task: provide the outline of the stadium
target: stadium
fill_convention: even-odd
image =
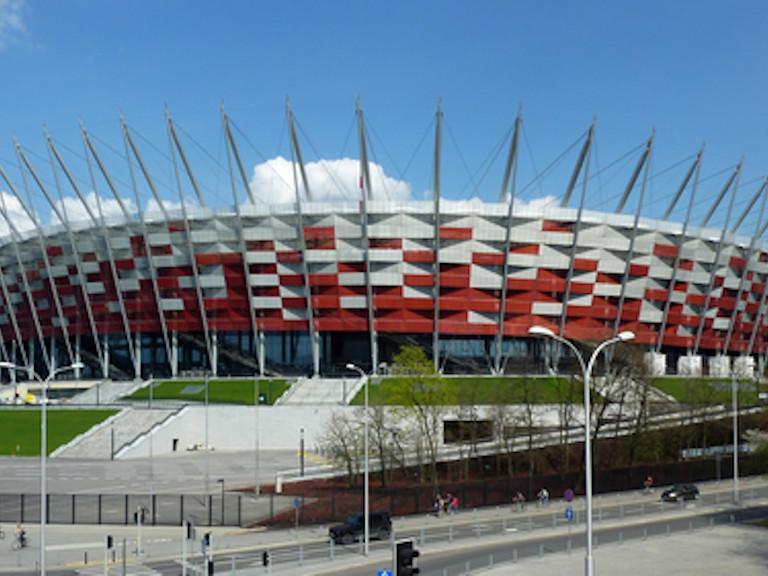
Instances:
[[[15,182],[3,169],[0,185],[33,226],[22,227],[5,199],[0,214],[8,229],[0,247],[0,353],[5,360],[46,373],[55,367],[83,361],[80,377],[124,379],[208,373],[215,375],[292,374],[335,376],[351,361],[371,372],[388,362],[403,343],[417,343],[430,352],[438,369],[447,372],[501,373],[541,366],[550,349],[527,333],[536,324],[575,341],[599,341],[631,329],[656,373],[728,375],[732,364],[747,370],[762,368],[768,345],[765,311],[768,292],[768,245],[763,240],[766,184],[757,187],[743,211],[733,209],[741,163],[727,176],[703,218],[695,222],[690,218],[703,153],[694,156],[663,215],[653,219],[641,215],[654,136],[643,144],[617,204],[599,212],[584,206],[594,126],[585,133],[564,194],[555,206],[518,203],[515,196],[521,118],[511,131],[498,202],[446,200],[440,194],[441,113],[436,114],[433,198],[421,200],[384,200],[373,191],[362,110],[358,108],[359,150],[359,197],[349,201],[314,200],[289,110],[294,203],[258,204],[250,196],[249,182],[228,117],[222,113],[233,195],[231,207],[210,207],[202,200],[169,206],[160,198],[130,130],[122,125],[133,177],[145,181],[155,201],[155,210],[132,210],[86,129],[81,134],[93,184],[87,188],[71,170],[51,137],[46,142],[58,186],[70,189],[68,203],[59,202],[32,159],[17,145],[23,182],[49,203],[53,219],[44,225]],[[194,174],[171,118],[167,118],[176,176],[198,193]],[[98,184],[120,209],[108,215],[88,195]],[[756,211],[758,224],[754,233],[742,231],[744,220]],[[79,203],[81,218],[69,217],[64,207]],[[668,217],[680,205],[687,216],[680,222]],[[725,216],[723,226],[711,225],[715,213]],[[636,199],[637,210],[627,210],[630,198]]]

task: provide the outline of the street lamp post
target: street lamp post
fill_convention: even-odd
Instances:
[[[732,407],[733,441],[733,496],[734,504],[738,504],[740,499],[739,486],[738,457],[739,459],[738,448],[738,384],[735,371],[731,369]]]
[[[557,335],[551,330],[542,326],[531,326],[528,331],[530,335],[551,338],[572,350],[579,362],[583,375],[585,424],[584,429],[586,484],[585,488],[586,496],[586,545],[585,572],[586,576],[594,576],[592,509],[592,476],[591,431],[591,409],[590,394],[591,390],[590,377],[595,362],[600,352],[609,346],[619,342],[629,341],[635,339],[635,334],[629,331],[621,332],[615,337],[601,342],[592,353],[586,365],[582,354],[571,341]]]
[[[10,362],[0,362],[0,368],[5,368],[11,370],[28,371],[41,385],[41,485],[40,508],[40,575],[45,576],[46,572],[45,553],[45,531],[47,519],[47,472],[46,468],[47,454],[47,387],[50,381],[58,374],[72,370],[78,370],[84,367],[84,363],[78,362],[51,371],[46,378],[42,379],[33,369],[16,365]]]
[[[362,369],[351,363],[346,364],[347,369],[357,372],[363,380],[364,384],[364,483],[364,554],[366,557],[369,553],[370,530],[369,507],[369,436],[368,413],[369,408],[368,387],[369,379],[367,374]]]

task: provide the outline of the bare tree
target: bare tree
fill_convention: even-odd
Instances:
[[[360,428],[361,418],[353,417],[349,412],[335,411],[327,424],[321,439],[321,446],[329,453],[334,464],[345,469],[350,487],[354,486],[356,477],[360,474],[361,463],[363,456],[362,434]]]

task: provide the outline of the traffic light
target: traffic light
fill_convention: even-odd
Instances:
[[[420,574],[420,569],[414,566],[414,559],[420,556],[420,552],[415,547],[413,539],[396,541],[394,555],[394,576],[410,576]]]

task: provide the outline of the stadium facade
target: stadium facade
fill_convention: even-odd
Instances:
[[[760,186],[741,215],[733,213],[735,190],[741,165],[728,177],[703,222],[689,222],[702,155],[695,157],[663,217],[651,220],[640,216],[654,137],[644,145],[617,207],[603,212],[584,208],[594,127],[587,132],[561,206],[534,206],[514,201],[520,117],[515,124],[498,202],[450,202],[439,197],[441,112],[436,121],[433,200],[398,202],[373,199],[363,116],[358,108],[360,155],[360,199],[353,202],[314,202],[289,110],[288,114],[295,174],[296,203],[270,206],[238,198],[238,192],[252,194],[227,116],[223,117],[232,180],[233,206],[227,209],[206,207],[170,117],[168,123],[177,170],[199,195],[197,206],[165,209],[127,126],[122,127],[127,150],[161,208],[153,212],[130,212],[88,132],[81,132],[94,181],[114,195],[123,213],[108,218],[87,197],[51,139],[47,139],[53,165],[89,217],[70,221],[23,150],[18,148],[21,169],[51,206],[59,223],[20,230],[6,206],[0,206],[0,216],[11,230],[0,245],[0,354],[19,365],[35,365],[40,373],[77,360],[86,363],[85,376],[126,378],[208,372],[219,374],[338,374],[350,360],[371,371],[391,358],[403,342],[423,344],[443,370],[512,371],[527,359],[542,359],[544,344],[528,337],[529,326],[541,324],[573,340],[598,341],[628,329],[636,333],[636,344],[649,353],[657,371],[727,374],[735,358],[744,366],[761,365],[768,348],[766,301],[768,294],[768,246],[762,239],[765,227],[746,237],[738,231],[749,211],[759,211],[758,222],[763,223],[767,186]],[[667,217],[689,189],[686,221],[674,222]],[[2,183],[34,221],[34,215],[4,170]],[[707,226],[716,211],[727,212],[724,227]],[[639,195],[636,212],[623,210],[632,195]]]

